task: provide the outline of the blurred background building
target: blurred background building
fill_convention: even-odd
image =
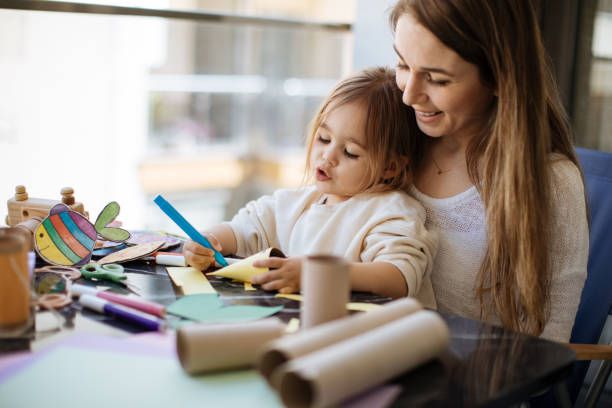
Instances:
[[[16,185],[25,184],[31,197],[59,199],[62,186],[73,186],[76,198],[95,217],[106,203],[115,199],[122,205],[120,218],[127,229],[179,230],[151,201],[155,195],[164,194],[198,229],[229,218],[246,202],[279,187],[297,187],[303,182],[304,138],[310,119],[326,94],[340,78],[364,66],[396,64],[386,13],[393,0],[97,0],[93,1],[9,0],[0,1],[0,189],[6,200],[12,196]],[[578,145],[612,152],[612,0],[537,0],[544,33],[574,127]],[[0,217],[3,221],[8,208],[1,206]]]
[[[395,64],[391,32],[385,17],[392,0],[104,0],[68,2],[47,0],[4,0],[0,4],[0,187],[8,200],[17,184],[25,184],[31,197],[58,198],[62,186],[74,187],[76,200],[82,201],[94,217],[107,202],[115,199],[122,205],[121,218],[127,228],[179,231],[152,203],[152,197],[161,192],[199,228],[230,218],[246,202],[279,187],[297,187],[303,182],[303,144],[308,123],[324,97],[340,78],[364,66]],[[578,145],[612,152],[612,4],[612,0],[538,0],[537,4],[545,38],[574,127]],[[0,207],[0,220],[6,215],[7,207]]]
[[[162,194],[199,228],[227,219],[247,201],[281,186],[296,187],[303,181],[303,143],[307,125],[319,104],[339,78],[352,71],[353,38],[350,28],[355,16],[354,0],[316,0],[293,2],[266,0],[219,1],[213,0],[144,0],[140,1],[98,1],[110,5],[224,13],[279,19],[279,24],[260,24],[256,19],[241,23],[223,23],[154,17],[11,10],[0,10],[0,189],[8,200],[17,184],[25,185],[31,197],[59,199],[61,186],[73,186],[76,197],[94,217],[108,201],[117,200],[121,206],[121,218],[126,228],[180,231],[151,201],[155,195]],[[7,208],[0,210],[3,221]]]

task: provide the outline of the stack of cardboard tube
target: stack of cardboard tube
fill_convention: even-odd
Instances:
[[[385,382],[438,356],[448,347],[450,336],[448,328],[444,321],[437,313],[423,309],[418,302],[410,298],[404,298],[387,303],[382,307],[366,313],[355,314],[302,330],[294,334],[283,335],[285,326],[278,318],[265,319],[257,322],[208,325],[196,324],[180,327],[177,337],[177,350],[182,367],[190,374],[195,374],[219,370],[255,366],[277,392],[285,405],[292,407],[324,407],[340,402]]]

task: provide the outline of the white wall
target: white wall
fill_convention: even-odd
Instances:
[[[395,4],[395,0],[356,0],[356,8],[355,21],[353,26],[354,38],[354,70],[356,70],[371,66],[386,65],[393,67],[397,62],[396,55],[392,48],[393,40],[392,32],[388,20],[388,14],[391,7]]]

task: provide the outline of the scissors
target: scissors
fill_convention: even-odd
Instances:
[[[124,285],[129,290],[139,296],[140,296],[139,289],[136,285],[128,281],[128,277],[124,272],[124,266],[117,264],[106,264],[102,265],[94,263],[89,263],[81,267],[80,270],[83,276],[87,278],[92,278],[98,280],[109,280]]]

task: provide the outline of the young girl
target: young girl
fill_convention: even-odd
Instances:
[[[230,222],[214,226],[203,233],[220,253],[248,256],[270,247],[280,248],[289,258],[273,258],[257,261],[255,266],[272,268],[267,272],[251,279],[265,290],[279,290],[282,294],[300,290],[301,259],[306,255],[326,253],[341,256],[350,262],[351,290],[371,292],[390,297],[413,296],[429,307],[435,307],[430,275],[437,242],[435,236],[424,228],[426,214],[422,206],[404,192],[412,183],[411,159],[418,155],[418,132],[413,111],[402,103],[400,90],[396,86],[394,70],[386,68],[376,68],[361,71],[340,82],[326,99],[315,117],[308,139],[306,172],[314,181],[313,185],[295,190],[278,190],[273,194],[248,203]],[[203,270],[214,264],[213,252],[189,240],[184,246],[184,255],[190,265]]]

